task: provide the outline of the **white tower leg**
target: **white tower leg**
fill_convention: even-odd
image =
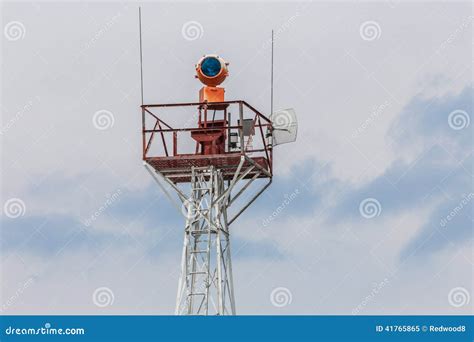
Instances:
[[[178,286],[176,309],[175,313],[182,315],[235,315],[235,305],[231,261],[229,231],[227,221],[228,196],[224,196],[225,186],[221,170],[211,167],[207,168],[192,168],[192,174],[190,199],[186,202],[188,215],[186,219],[184,243],[183,248],[181,274]]]

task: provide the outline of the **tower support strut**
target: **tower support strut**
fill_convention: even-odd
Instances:
[[[225,196],[226,189],[221,170],[212,167],[192,167],[191,189],[190,198],[183,202],[183,206],[186,216],[180,278],[178,288],[175,313],[179,315],[235,315],[235,302],[233,282],[230,243],[230,233],[227,218],[227,208],[229,204],[229,196]]]

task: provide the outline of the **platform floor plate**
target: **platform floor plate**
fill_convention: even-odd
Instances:
[[[145,159],[146,162],[155,169],[171,180],[176,183],[190,182],[191,178],[191,167],[200,167],[213,166],[223,171],[225,180],[232,179],[237,168],[240,162],[241,154],[235,153],[236,154],[202,155],[183,155],[168,157],[150,157]],[[268,160],[264,157],[253,157],[247,156],[264,169],[268,171]],[[248,179],[253,177],[257,171],[252,171],[244,178]],[[250,164],[250,162],[245,161],[241,171],[244,171]],[[258,178],[267,178],[268,176],[263,173]]]

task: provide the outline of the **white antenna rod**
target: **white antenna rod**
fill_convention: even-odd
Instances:
[[[270,115],[274,114],[273,113],[273,91],[274,75],[273,77],[274,71],[274,32],[272,28],[271,41],[271,106]]]
[[[142,51],[142,32],[141,13],[141,7],[139,7],[139,39],[140,59],[140,70],[141,90],[141,102],[142,106],[144,104],[143,85],[143,70]]]

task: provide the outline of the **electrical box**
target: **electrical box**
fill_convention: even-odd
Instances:
[[[200,89],[199,94],[199,102],[224,102],[224,95],[225,91],[224,88],[219,87],[205,86]]]
[[[243,135],[246,136],[250,136],[255,135],[255,132],[254,119],[244,119],[242,122],[242,127]],[[238,124],[240,125],[240,120],[238,120]]]

